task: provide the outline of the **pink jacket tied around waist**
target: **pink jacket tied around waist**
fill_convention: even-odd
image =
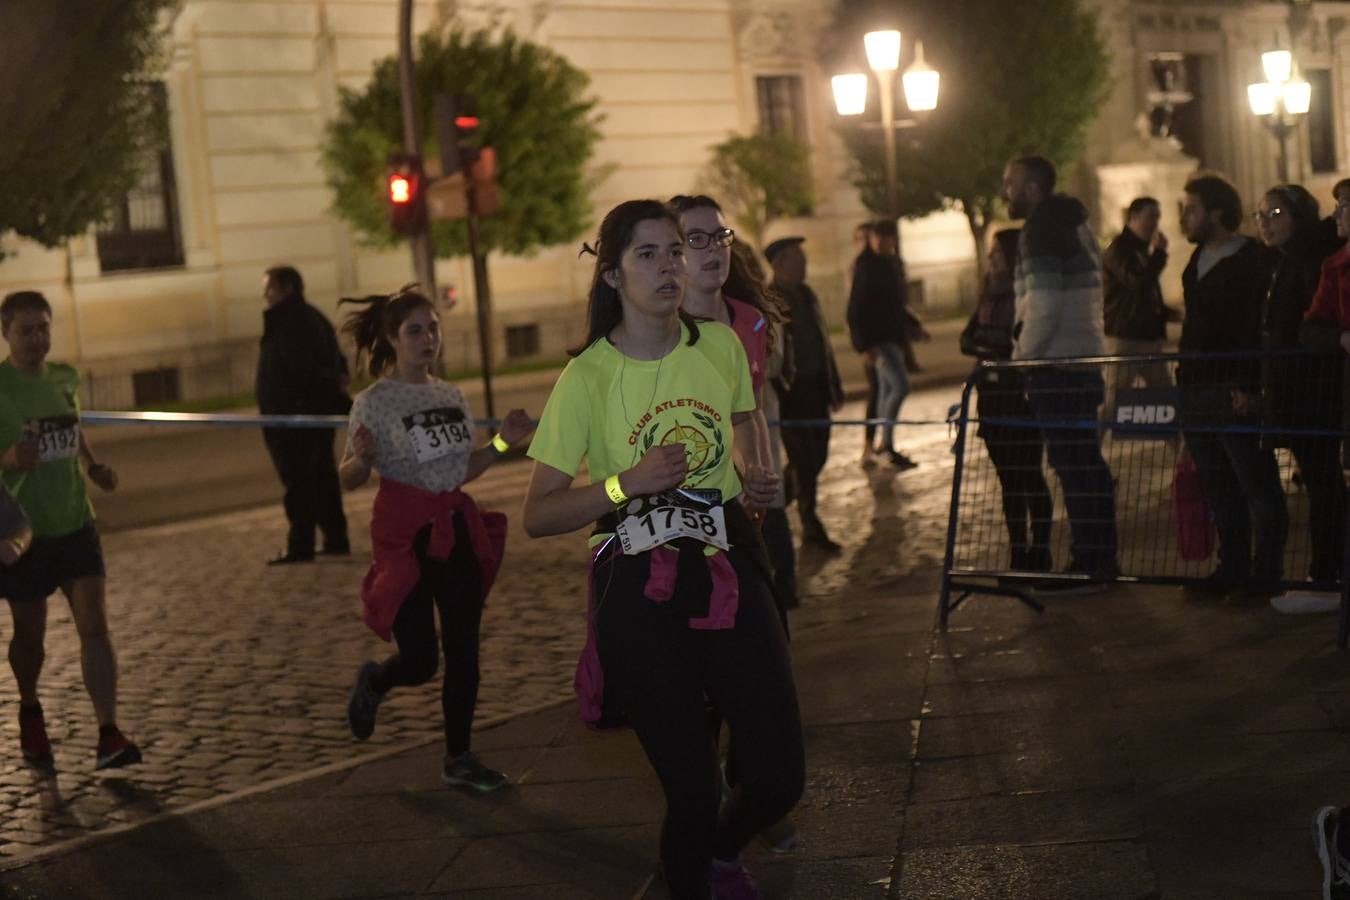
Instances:
[[[392,627],[402,603],[418,582],[422,571],[412,545],[416,535],[429,522],[432,529],[426,552],[431,559],[446,560],[454,550],[456,537],[452,514],[461,512],[481,575],[481,596],[473,600],[484,603],[500,567],[506,539],[507,516],[499,512],[484,512],[469,495],[460,490],[437,493],[383,478],[373,506],[371,525],[372,563],[362,583],[363,618],[368,627],[385,641],[390,641]]]
[[[604,703],[604,674],[599,658],[594,605],[588,601],[587,635],[574,675],[574,686],[581,720],[590,727],[601,727],[607,718]],[[712,582],[708,616],[688,619],[689,628],[697,630],[721,630],[734,628],[740,597],[739,581],[734,568],[726,553],[719,552],[706,557]],[[659,603],[668,602],[674,595],[677,574],[678,554],[673,548],[662,546],[648,552],[649,572],[644,588],[644,598]],[[610,541],[614,540],[613,536],[592,551],[588,572],[588,598],[594,599],[595,567]]]

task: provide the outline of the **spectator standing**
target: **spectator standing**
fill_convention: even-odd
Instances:
[[[1010,547],[1010,567],[1014,570],[1052,572],[1050,543],[1053,503],[1042,470],[1043,442],[1039,428],[1015,425],[1017,421],[1032,423],[1034,418],[1025,396],[1025,378],[1014,369],[991,370],[977,367],[973,376],[977,379],[978,434],[983,440],[1000,482],[1002,503]],[[982,360],[1009,360],[1015,319],[1015,298],[1013,274],[1021,230],[1005,229],[996,233],[989,254],[985,283],[980,302],[959,339],[962,352]]]
[[[1153,355],[1163,352],[1167,323],[1175,317],[1164,302],[1159,279],[1168,262],[1168,241],[1159,227],[1162,207],[1153,197],[1139,197],[1132,201],[1127,210],[1126,225],[1103,251],[1104,327],[1107,353],[1118,356]],[[1107,368],[1107,398],[1103,408],[1105,416],[1110,416],[1115,406],[1115,393],[1119,387],[1132,387],[1140,381],[1145,388],[1170,387],[1171,379],[1167,362],[1141,362],[1113,365]]]
[[[1343,401],[1350,388],[1350,366],[1346,366],[1346,355],[1350,353],[1350,246],[1343,246],[1323,261],[1318,286],[1302,323],[1300,338],[1301,345],[1310,349],[1336,354],[1340,361],[1341,387],[1339,408],[1341,417],[1339,424],[1343,434],[1350,429],[1350,408]],[[1272,598],[1272,606],[1284,613],[1311,613],[1336,611],[1341,607],[1338,593],[1325,592],[1295,591]],[[1339,239],[1350,237],[1350,178],[1336,183],[1333,194],[1337,202],[1333,217]],[[1345,888],[1350,897],[1350,872],[1346,872]]]
[[[1002,195],[1013,218],[1026,219],[1019,241],[1014,286],[1016,301],[1012,359],[1041,360],[1100,355],[1103,349],[1103,303],[1100,252],[1088,224],[1086,208],[1076,198],[1054,193],[1056,174],[1053,164],[1041,156],[1028,156],[1008,162],[1003,177]],[[1079,427],[1045,427],[1043,431],[1048,461],[1061,483],[1072,534],[1069,574],[1087,575],[1092,583],[1112,580],[1119,573],[1113,478],[1102,456],[1095,428]],[[1036,368],[1027,373],[1027,399],[1035,416],[1044,422],[1094,422],[1104,397],[1104,382],[1099,371],[1065,367]],[[1073,590],[1080,585],[1048,582],[1041,589]]]
[[[903,263],[898,255],[898,234],[894,222],[881,221],[873,224],[871,252],[860,256],[856,262],[848,306],[848,322],[853,345],[858,352],[873,355],[878,381],[877,418],[888,420],[890,424],[882,425],[879,453],[900,470],[914,469],[918,464],[894,447],[894,423],[910,390],[903,348],[912,333],[921,339],[927,339],[927,333],[918,320],[908,309],[907,284]]]
[[[1324,260],[1338,248],[1324,231],[1317,200],[1300,185],[1280,185],[1265,193],[1255,214],[1261,240],[1271,252],[1271,271],[1262,312],[1262,346],[1273,353],[1264,360],[1261,408],[1263,424],[1276,430],[1263,435],[1263,443],[1271,447],[1288,446],[1296,463],[1309,498],[1311,557],[1307,575],[1312,581],[1330,585],[1339,579],[1344,538],[1345,488],[1337,437],[1278,433],[1285,430],[1337,430],[1341,417],[1340,353],[1286,355],[1299,347],[1302,322],[1317,289]],[[1296,601],[1296,597],[1272,597],[1272,605]]]
[[[1278,590],[1288,523],[1285,499],[1273,450],[1262,446],[1258,434],[1205,430],[1258,423],[1251,400],[1259,391],[1262,306],[1271,271],[1259,243],[1236,233],[1242,221],[1241,199],[1234,187],[1220,177],[1209,175],[1193,178],[1186,186],[1180,226],[1196,248],[1183,274],[1185,317],[1179,346],[1183,353],[1250,351],[1250,358],[1185,360],[1178,366],[1177,381],[1182,390],[1182,416],[1186,446],[1194,458],[1219,536],[1219,566],[1191,590],[1198,593],[1229,595],[1236,600],[1260,596],[1263,602]]]
[[[347,363],[339,347],[333,327],[324,315],[305,301],[302,275],[291,266],[277,266],[267,271],[264,288],[265,311],[256,381],[256,393],[260,412],[267,415],[345,415],[350,409]],[[349,555],[350,546],[334,454],[334,428],[266,427],[262,434],[270,456],[284,487],[284,506],[289,528],[286,550],[268,560],[270,566],[313,561],[316,525],[324,539],[321,552],[326,555]]]
[[[802,237],[787,237],[772,242],[765,248],[765,255],[773,269],[773,286],[788,304],[789,315],[788,330],[793,357],[793,377],[790,387],[780,396],[783,419],[828,420],[843,404],[843,391],[819,299],[805,281],[807,266]],[[787,479],[798,508],[804,542],[837,553],[841,546],[830,538],[817,514],[817,488],[819,475],[828,459],[830,426],[784,428],[782,438],[788,460]]]

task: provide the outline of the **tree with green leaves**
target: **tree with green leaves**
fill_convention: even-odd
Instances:
[[[810,148],[806,143],[790,135],[759,133],[749,136],[734,136],[712,148],[711,157],[704,177],[710,193],[723,205],[728,216],[743,229],[754,246],[762,249],[768,225],[776,219],[809,214],[815,203],[810,162]]]
[[[5,0],[0,3],[0,193],[0,236],[11,231],[53,248],[105,219],[111,202],[132,188],[165,138],[167,125],[153,96],[155,71],[161,66],[166,26],[177,7],[177,0],[61,0]]]
[[[517,254],[574,239],[590,224],[589,195],[596,176],[585,168],[599,137],[596,101],[587,95],[589,76],[553,51],[521,39],[509,30],[497,38],[487,31],[468,31],[454,25],[421,36],[415,56],[417,111],[424,139],[423,160],[440,158],[433,112],[436,94],[472,95],[476,106],[481,144],[495,148],[500,210],[480,222],[481,250]],[[338,213],[377,246],[390,246],[403,239],[389,228],[385,203],[385,175],[389,154],[402,151],[402,127],[397,57],[381,60],[364,90],[342,90],[339,115],[329,124],[323,156]],[[446,257],[468,253],[466,224],[461,220],[430,223],[436,255]]]
[[[961,0],[912,0],[902,5],[876,0],[840,0],[824,48],[823,60],[831,71],[866,71],[862,34],[878,28],[899,28],[907,48],[922,39],[927,60],[942,73],[939,107],[914,128],[900,132],[897,151],[900,214],[917,218],[941,209],[959,207],[965,214],[978,247],[983,247],[985,235],[994,218],[1003,169],[1008,159],[1027,154],[1041,154],[1063,167],[1077,158],[1108,91],[1109,60],[1099,35],[1096,15],[1080,0]],[[883,136],[875,127],[875,97],[870,98],[865,122],[848,122],[839,129],[854,163],[855,183],[869,209],[880,214],[886,211]],[[898,112],[904,114],[902,92],[897,90]]]

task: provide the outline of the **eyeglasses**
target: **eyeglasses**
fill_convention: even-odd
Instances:
[[[1254,222],[1267,221],[1271,221],[1284,215],[1286,211],[1282,208],[1276,207],[1266,211],[1262,211],[1258,210],[1252,213],[1252,219]]]
[[[689,231],[686,240],[689,247],[696,250],[706,249],[713,243],[720,247],[729,247],[734,243],[735,233],[733,229],[724,227],[713,232],[697,231]]]

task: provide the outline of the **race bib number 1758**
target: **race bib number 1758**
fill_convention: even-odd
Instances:
[[[678,489],[667,493],[633,499],[628,505],[616,531],[624,553],[630,555],[641,553],[654,547],[682,538],[690,538],[726,550],[731,549],[727,537],[724,509],[720,502],[720,492],[684,489]]]

